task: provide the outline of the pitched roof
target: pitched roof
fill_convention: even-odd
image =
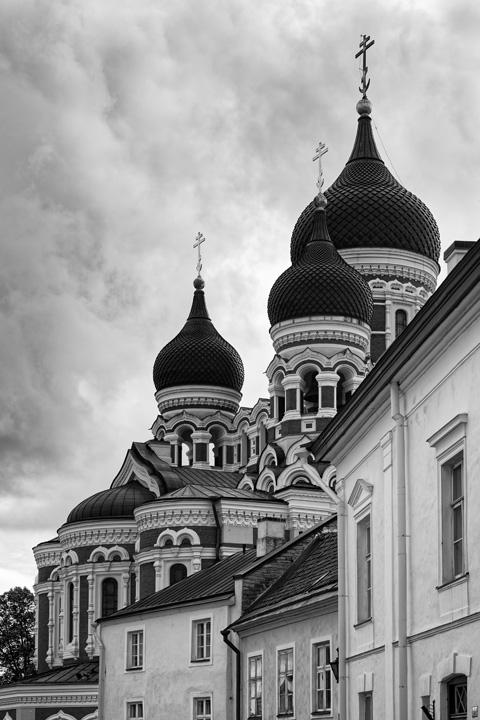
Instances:
[[[280,608],[286,608],[294,604],[337,590],[338,584],[337,547],[336,518],[331,518],[319,528],[312,538],[310,543],[282,576],[251,604],[246,611],[232,626],[260,617]]]
[[[256,550],[252,549],[244,553],[238,552],[208,568],[192,575],[177,583],[148,596],[137,602],[122,609],[106,618],[101,618],[102,622],[125,616],[164,609],[176,605],[185,605],[195,601],[213,599],[234,593],[235,587],[234,575],[255,560]]]
[[[209,486],[205,486],[193,484],[181,488],[159,498],[157,502],[167,501],[175,498],[175,500],[192,498],[209,499],[219,498],[224,499],[230,499],[257,502],[261,501],[274,502],[285,504],[285,501],[276,498],[266,491],[253,491],[249,489],[240,489],[227,487]]]
[[[32,684],[86,684],[98,684],[99,678],[99,665],[97,660],[90,662],[83,662],[66,665],[60,668],[56,668],[32,677],[23,680],[17,685]]]

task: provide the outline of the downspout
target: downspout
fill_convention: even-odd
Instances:
[[[398,566],[397,570],[398,596],[398,656],[399,720],[407,720],[408,714],[408,671],[407,648],[407,567],[406,544],[406,486],[405,463],[405,419],[400,411],[399,384],[393,381],[390,385],[391,395],[391,414],[396,423],[395,438],[395,462],[397,489],[397,556]]]
[[[337,507],[337,530],[338,552],[338,656],[339,666],[338,670],[339,680],[339,720],[346,720],[347,716],[346,712],[347,708],[347,690],[346,686],[347,682],[346,671],[346,582],[345,549],[346,515],[345,500],[338,498]]]
[[[235,700],[235,720],[241,720],[241,651],[229,640],[228,636],[231,630],[227,629],[221,631],[224,642],[234,651],[236,658],[236,677]]]

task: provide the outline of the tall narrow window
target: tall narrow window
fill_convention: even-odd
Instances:
[[[210,697],[201,697],[197,698],[194,698],[194,710],[193,714],[194,720],[212,720],[212,705]]]
[[[373,720],[373,700],[371,691],[366,693],[361,693],[359,697],[360,697],[360,720]]]
[[[293,657],[293,648],[289,648],[278,651],[278,715],[284,715],[293,714],[294,702],[294,680]]]
[[[360,622],[366,621],[372,617],[372,565],[371,542],[371,529],[370,514],[359,522],[357,526],[357,621]]]
[[[118,584],[116,579],[112,578],[105,578],[102,583],[102,617],[106,617],[117,611],[118,607]]]
[[[170,585],[173,585],[187,577],[187,569],[185,565],[181,563],[177,563],[171,566],[169,575],[170,577]]]
[[[395,314],[395,339],[406,329],[407,323],[407,314],[405,310],[397,310]]]
[[[448,720],[466,720],[468,715],[467,692],[467,680],[466,676],[462,675],[461,676],[457,676],[450,680],[447,686],[448,704]]]
[[[195,621],[194,620],[192,628],[192,661],[203,661],[210,660],[211,656],[211,620],[207,619]]]
[[[463,466],[463,457],[461,456],[442,467],[442,570],[443,582],[448,582],[460,576],[465,572],[464,543],[464,489]]]
[[[332,688],[330,661],[330,648],[329,643],[318,643],[313,646],[313,680],[312,685],[314,694],[313,699],[313,712],[318,713],[329,713],[331,710],[332,696],[331,686]]]
[[[139,670],[143,669],[144,645],[144,637],[143,630],[135,630],[127,633],[127,670]]]
[[[249,704],[249,717],[254,718],[262,718],[262,656],[259,655],[248,658],[248,682]]]
[[[68,586],[68,636],[67,634],[69,644],[73,641],[73,627],[74,623],[73,619],[74,601],[74,585],[70,582]]]

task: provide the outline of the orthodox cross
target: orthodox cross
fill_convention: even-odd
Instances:
[[[323,170],[322,166],[322,162],[321,160],[322,156],[328,152],[328,149],[324,143],[319,142],[318,146],[315,151],[316,153],[313,159],[314,163],[317,159],[319,162],[319,175],[317,185],[319,192],[322,192],[322,188],[324,184]]]
[[[363,65],[361,83],[359,90],[363,95],[365,97],[370,84],[370,80],[367,82],[366,78],[368,70],[366,63],[366,53],[369,48],[373,45],[375,41],[373,39],[370,43],[370,36],[363,35],[363,39],[359,45],[361,49],[354,57],[357,58],[363,55]]]
[[[202,233],[199,232],[196,237],[196,241],[193,247],[198,249],[198,260],[196,268],[198,276],[200,277],[200,274],[202,269],[201,254],[201,247],[200,247],[203,242],[205,242],[205,238]]]

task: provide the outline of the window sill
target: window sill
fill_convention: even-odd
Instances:
[[[440,592],[447,589],[451,588],[464,583],[468,581],[469,577],[469,573],[467,572],[462,575],[452,579],[440,585],[436,586],[436,590]]]
[[[125,668],[125,672],[143,672],[144,670],[143,666],[141,667],[129,667]]]
[[[352,626],[356,629],[362,627],[372,622],[373,621],[373,617],[371,616],[367,618],[358,622]]]
[[[312,717],[317,718],[321,717],[322,718],[329,718],[333,717],[332,710],[328,709],[329,710],[312,711],[311,714]]]
[[[190,663],[191,662],[193,664],[206,664],[211,663],[211,658],[207,658],[203,659],[191,659]]]

